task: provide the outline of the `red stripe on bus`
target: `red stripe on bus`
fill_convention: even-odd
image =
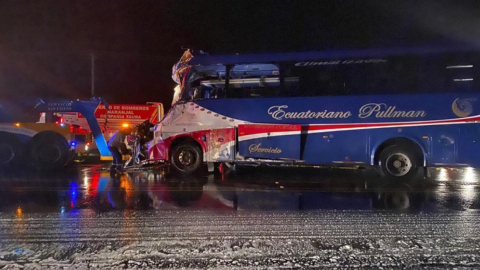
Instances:
[[[480,116],[476,116],[474,117],[442,120],[438,120],[403,122],[375,123],[366,123],[344,124],[331,124],[309,125],[303,125],[307,127],[307,131],[311,131],[332,130],[332,131],[349,129],[370,128],[395,127],[421,126],[424,125],[439,125],[443,124],[464,123],[480,121]],[[239,137],[244,136],[268,133],[277,133],[295,131],[300,131],[302,125],[296,124],[289,125],[295,128],[273,128],[273,124],[271,129],[267,124],[265,125],[261,125],[260,124],[261,128],[254,128],[255,125],[250,125],[253,127],[246,129],[242,130],[239,126]],[[287,125],[277,125],[280,126],[289,126]]]

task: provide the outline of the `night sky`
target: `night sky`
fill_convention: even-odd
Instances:
[[[178,0],[134,1],[34,1],[0,0],[0,98],[11,97],[53,97],[74,99],[90,97],[91,54],[95,59],[95,94],[116,103],[143,103],[149,101],[159,101],[170,105],[175,84],[171,78],[171,68],[183,52],[183,48],[200,49],[212,54],[231,53],[280,52],[352,48],[383,47],[425,45],[443,43],[468,44],[480,44],[480,1],[325,1],[321,0],[303,1],[182,1]]]

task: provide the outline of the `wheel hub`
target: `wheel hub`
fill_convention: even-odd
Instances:
[[[412,163],[409,157],[406,155],[402,153],[396,153],[389,156],[386,161],[386,168],[389,173],[394,176],[400,177],[405,175],[410,171],[412,167]]]
[[[398,169],[399,168],[402,166],[402,162],[398,160],[396,160],[393,162],[393,166]]]
[[[193,158],[193,153],[187,150],[184,150],[180,152],[178,159],[181,164],[185,166],[191,165],[193,162],[194,156]]]

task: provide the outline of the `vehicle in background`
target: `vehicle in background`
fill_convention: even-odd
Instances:
[[[156,102],[149,102],[146,104],[108,104],[108,110],[104,104],[99,104],[95,111],[95,117],[102,129],[102,133],[107,141],[117,132],[122,128],[128,126],[133,128],[138,126],[147,121],[153,125],[163,118],[163,104]],[[111,160],[111,156],[102,156],[99,152],[95,142],[94,136],[85,117],[81,113],[75,112],[61,113],[62,118],[66,124],[71,124],[74,128],[74,134],[77,145],[76,147],[79,160],[97,159],[106,160]]]
[[[105,140],[101,134],[100,128],[93,114],[100,101],[98,100],[80,101],[58,100],[26,100],[14,101],[10,100],[0,102],[0,168],[3,170],[15,167],[31,167],[43,170],[56,170],[68,164],[74,158],[77,144],[75,140],[73,127],[65,123],[58,114],[64,112],[80,112],[87,117],[87,121],[92,131],[97,135],[95,139],[102,154],[109,155]]]
[[[174,67],[173,78],[179,85],[173,105],[163,120],[156,125],[153,142],[149,149],[149,161],[154,162],[168,162],[174,170],[184,173],[192,173],[206,163],[211,172],[215,163],[293,165],[374,166],[381,174],[394,179],[409,179],[421,168],[441,166],[480,166],[480,134],[479,53],[475,49],[430,47],[420,48],[376,49],[249,55],[194,55],[188,50]]]

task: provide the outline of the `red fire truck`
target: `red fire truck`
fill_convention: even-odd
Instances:
[[[108,104],[107,108],[104,103],[99,104],[94,113],[95,117],[101,128],[103,135],[107,141],[118,131],[123,127],[129,126],[134,127],[148,120],[152,124],[157,123],[163,116],[163,104],[156,102],[149,102],[146,104]],[[95,143],[94,136],[85,116],[78,112],[76,113],[65,113],[61,114],[63,122],[72,126],[76,143],[76,149],[78,156],[78,160],[96,159],[107,160],[111,160],[111,156],[100,155],[98,148]]]

